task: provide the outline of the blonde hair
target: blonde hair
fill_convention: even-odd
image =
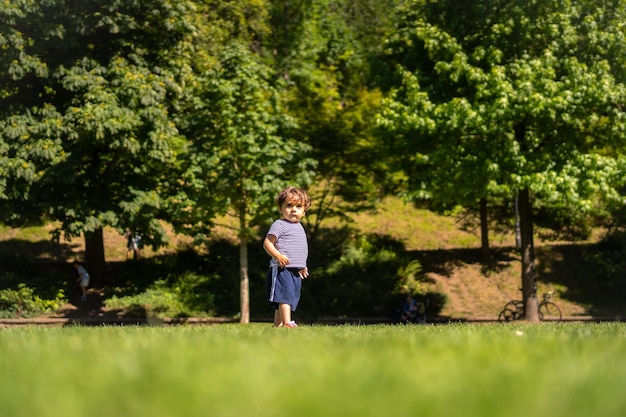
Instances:
[[[295,187],[288,187],[279,193],[275,201],[279,208],[281,208],[285,202],[292,202],[304,205],[305,212],[310,207],[311,203],[310,197],[306,191],[302,189]]]

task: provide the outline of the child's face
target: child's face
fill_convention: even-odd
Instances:
[[[294,223],[299,222],[305,213],[305,209],[302,203],[303,202],[291,200],[284,203],[280,209],[281,214],[284,219]]]

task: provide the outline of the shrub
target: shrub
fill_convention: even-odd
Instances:
[[[29,317],[34,317],[39,316],[53,312],[60,308],[66,301],[63,290],[58,291],[55,299],[42,299],[40,296],[36,295],[34,290],[23,283],[19,283],[16,289],[6,289],[0,290],[0,317],[8,318]]]
[[[305,304],[312,304],[309,298],[314,298],[315,306],[308,306],[317,309],[314,313],[335,316],[377,316],[388,317],[394,315],[395,310],[400,306],[404,298],[403,293],[419,294],[419,280],[423,275],[420,262],[403,257],[404,249],[400,243],[391,239],[376,235],[361,235],[346,241],[341,254],[322,271],[318,271],[324,278],[310,281],[306,290],[311,294],[303,300]]]
[[[114,295],[105,301],[105,306],[108,308],[125,310],[127,316],[176,317],[188,317],[192,316],[199,317],[214,315],[214,308],[213,295],[200,289],[209,281],[208,277],[189,272],[179,275],[171,275],[166,279],[157,280],[149,287],[139,294],[119,297]]]

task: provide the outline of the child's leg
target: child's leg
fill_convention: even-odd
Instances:
[[[88,289],[84,286],[82,285],[78,285],[80,286],[81,294],[81,300],[84,301],[86,300],[87,290]]]
[[[281,314],[279,309],[275,309],[274,317],[273,322],[274,327],[281,327],[283,324],[281,320]]]
[[[280,318],[281,324],[285,324],[290,322],[291,320],[291,306],[288,304],[281,303],[280,305],[279,303],[279,308]]]

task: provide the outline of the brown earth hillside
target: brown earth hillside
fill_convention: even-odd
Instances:
[[[445,294],[447,301],[441,313],[445,317],[460,319],[466,318],[495,319],[508,301],[520,298],[521,274],[521,264],[519,255],[515,248],[515,237],[513,231],[496,233],[491,231],[489,236],[493,262],[488,265],[483,264],[477,227],[469,228],[456,217],[439,216],[429,211],[402,204],[394,199],[387,199],[373,211],[353,216],[362,231],[389,235],[402,242],[422,265],[428,279],[421,291]],[[585,261],[585,254],[598,239],[575,243],[550,240],[547,233],[538,233],[535,238],[536,266],[538,273],[538,297],[553,290],[555,294],[553,301],[559,305],[565,316],[573,317],[592,315],[611,318],[619,318],[625,314],[624,306],[619,297],[605,300],[602,295],[609,292],[602,282],[594,282],[591,278],[593,267]]]

